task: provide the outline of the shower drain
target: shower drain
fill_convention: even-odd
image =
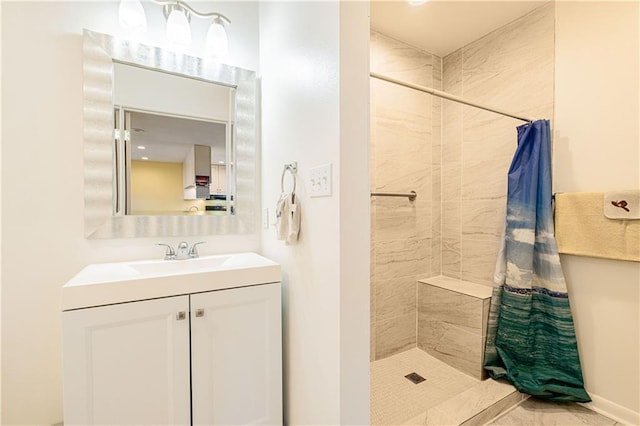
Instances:
[[[426,380],[425,378],[414,372],[413,372],[409,374],[405,376],[403,376],[413,383],[416,384],[420,383]]]

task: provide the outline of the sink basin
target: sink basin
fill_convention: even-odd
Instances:
[[[151,260],[88,265],[62,287],[62,310],[68,310],[170,296],[226,289],[281,281],[281,272],[279,264],[254,253],[238,253],[224,255],[204,256],[196,259],[178,260]]]
[[[182,260],[162,261],[140,262],[130,263],[131,267],[142,274],[156,274],[169,273],[167,274],[182,273],[193,271],[209,270],[217,269],[224,266],[231,256],[210,256],[201,258]]]

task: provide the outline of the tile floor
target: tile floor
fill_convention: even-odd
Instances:
[[[595,425],[599,426],[612,425],[622,425],[622,424],[602,415],[577,404],[567,403],[555,403],[529,398],[514,409],[506,413],[492,422],[488,423],[490,425],[503,426],[546,425],[570,426],[577,425]]]
[[[477,384],[479,381],[459,371],[419,349],[415,348],[371,363],[371,425],[394,425],[414,423],[416,418],[423,418],[426,411]],[[415,372],[426,378],[424,382],[414,384],[403,376]]]
[[[480,381],[461,372],[417,348],[406,351],[371,363],[371,425],[432,425],[485,424],[499,426],[518,426],[525,425],[538,426],[555,425],[559,426],[590,425],[601,426],[622,424],[577,404],[565,403],[552,403],[531,398],[524,401],[514,408],[486,423],[489,418],[495,417],[496,413],[504,409],[500,403],[514,404],[522,396],[509,385],[512,391],[508,391],[505,384],[491,380]],[[414,384],[403,376],[415,372],[427,379],[420,383]],[[483,414],[471,416],[464,412],[470,410],[476,413],[480,406],[487,407]]]

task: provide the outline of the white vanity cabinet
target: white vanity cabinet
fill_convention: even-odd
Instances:
[[[282,423],[281,400],[281,347],[280,284],[269,284],[216,292],[199,293],[191,296],[191,346],[193,425],[269,424],[274,425]]]
[[[189,296],[172,297],[63,312],[64,390],[64,425],[123,425],[127,424],[188,425],[190,421],[190,407],[189,310]],[[185,319],[180,320],[176,317],[181,312],[185,314]]]
[[[172,287],[175,277],[148,278],[154,292],[174,293],[151,298],[145,280],[129,281],[124,289],[131,292],[128,296],[119,291],[119,300],[100,306],[95,302],[108,295],[113,298],[113,286],[98,287],[103,283],[93,283],[82,292],[81,284],[70,282],[63,291],[64,422],[68,425],[187,425],[282,424],[281,297],[281,284],[272,280],[280,277],[279,265],[265,262],[252,269],[225,271],[218,265],[213,272],[180,275],[188,294],[176,294]],[[239,280],[235,287],[227,288],[217,280],[210,281],[203,278],[228,277],[230,281]],[[201,260],[190,263],[162,263],[172,267],[196,268],[203,264]],[[94,276],[106,269],[99,265],[84,275]],[[240,256],[223,260],[234,266]],[[207,262],[217,264],[223,261],[212,256]],[[136,263],[135,268],[144,271],[147,265]],[[248,259],[256,262],[257,255],[251,254]],[[238,284],[241,280],[252,284]]]

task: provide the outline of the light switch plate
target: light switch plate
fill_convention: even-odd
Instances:
[[[313,168],[310,171],[309,185],[310,189],[310,197],[320,197],[331,196],[332,192],[332,165],[330,164],[321,165]]]

